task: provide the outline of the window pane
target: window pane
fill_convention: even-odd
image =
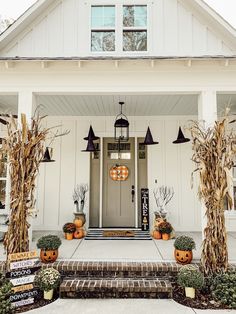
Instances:
[[[126,51],[147,51],[147,32],[145,31],[124,31],[123,34],[123,50]]]
[[[104,27],[115,27],[115,6],[92,6],[91,15],[91,24],[93,28]]]
[[[91,42],[91,50],[94,51],[114,51],[115,49],[115,33],[114,31],[100,32],[96,31],[92,31]]]
[[[124,6],[123,9],[123,26],[126,27],[146,27],[147,25],[147,6]]]

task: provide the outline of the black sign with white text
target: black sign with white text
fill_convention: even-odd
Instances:
[[[145,231],[149,231],[149,190],[147,189],[141,189],[141,216],[142,230]]]

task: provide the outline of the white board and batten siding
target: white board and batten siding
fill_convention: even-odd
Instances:
[[[113,136],[113,117],[50,117],[47,122],[47,126],[62,125],[61,130],[70,129],[71,131],[69,135],[56,139],[53,145],[55,163],[45,163],[40,166],[40,173],[38,181],[37,200],[38,217],[34,221],[34,230],[61,230],[64,223],[73,220],[73,214],[74,206],[72,198],[73,189],[75,184],[88,182],[90,175],[90,157],[88,153],[81,152],[81,150],[86,148],[86,143],[83,139],[87,134],[89,125],[92,124],[96,133],[100,136],[107,137]],[[200,205],[196,195],[196,186],[192,191],[190,183],[191,175],[193,168],[191,160],[192,151],[190,143],[182,145],[175,145],[171,142],[176,139],[179,125],[183,126],[187,126],[189,117],[174,117],[128,117],[131,124],[131,136],[143,137],[149,124],[154,137],[160,144],[148,148],[148,186],[150,190],[150,201],[151,219],[153,219],[153,213],[156,209],[155,201],[153,197],[153,189],[157,180],[158,185],[166,185],[173,186],[175,191],[175,195],[169,206],[170,212],[170,220],[173,224],[176,230],[185,231],[201,231],[200,218]],[[87,201],[86,208],[87,217],[89,214],[89,204]]]
[[[62,0],[54,2],[37,17],[19,34],[0,52],[1,56],[13,57],[17,56],[22,57],[70,57],[75,56],[79,57],[96,56],[102,55],[99,52],[91,53],[90,48],[90,19],[91,5],[96,4],[144,4],[148,4],[148,51],[140,53],[130,52],[107,52],[102,54],[106,56],[138,56],[142,55],[147,56],[194,56],[219,55],[230,56],[236,54],[236,45],[211,23],[207,19],[202,13],[192,7],[188,1],[178,0],[137,0],[132,2],[125,0],[116,1],[112,0],[103,0],[102,2],[97,0]]]

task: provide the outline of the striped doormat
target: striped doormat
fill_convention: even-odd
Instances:
[[[104,229],[89,229],[85,238],[83,239],[88,240],[152,240],[149,231],[143,231],[138,229],[134,230],[110,230]]]

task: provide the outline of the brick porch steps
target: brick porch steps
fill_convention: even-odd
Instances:
[[[74,278],[65,278],[62,283],[60,287],[60,297],[63,298],[156,298],[172,298],[172,287],[171,283],[167,280],[157,278],[153,279],[119,278],[108,278],[104,279],[88,278],[80,278],[78,277]]]

